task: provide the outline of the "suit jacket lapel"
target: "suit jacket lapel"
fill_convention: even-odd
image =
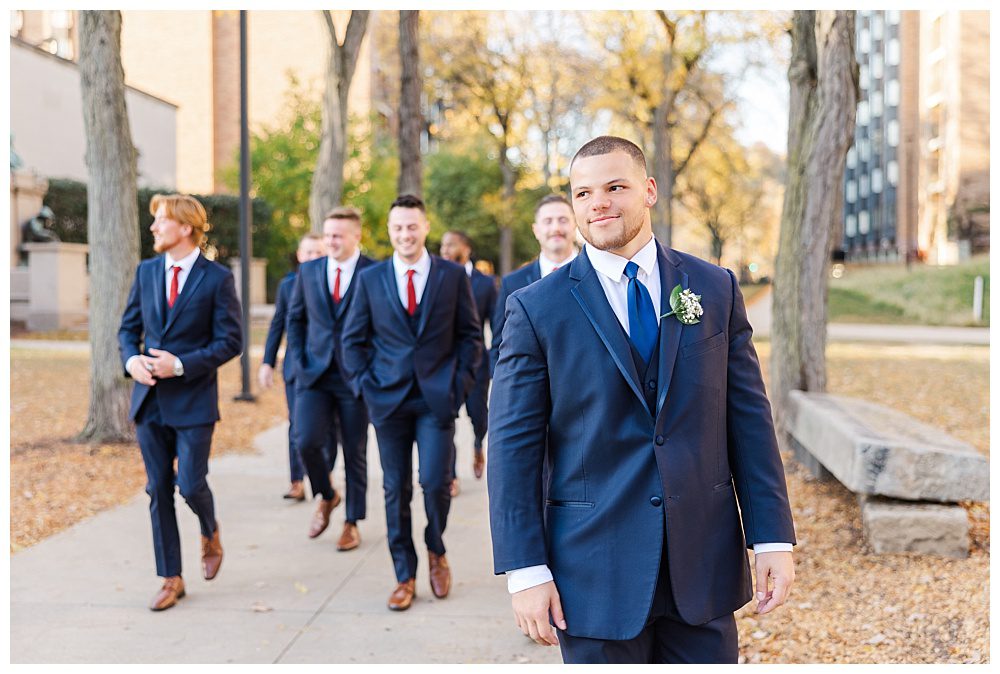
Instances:
[[[328,281],[329,257],[325,257],[322,265],[316,265],[316,276],[315,281],[321,296],[325,297],[325,305],[328,311],[327,315],[331,317],[331,323],[336,311],[336,306],[334,305]]]
[[[420,302],[421,309],[419,322],[417,332],[418,337],[422,334],[428,322],[436,296],[441,285],[443,273],[440,261],[431,255],[431,264],[429,273]]]
[[[168,320],[163,332],[166,333],[175,321],[179,314],[184,308],[202,280],[205,274],[204,268],[207,262],[202,253],[197,258],[184,284],[183,289],[178,297],[175,305],[169,314]]]
[[[537,258],[529,267],[529,272],[527,277],[528,285],[537,281],[540,280],[541,276],[540,263]]]
[[[336,320],[341,320],[348,306],[355,287],[356,287],[358,274],[366,265],[367,258],[362,256],[358,259],[350,285],[341,297],[341,301],[336,305],[335,312]]]
[[[390,313],[397,317],[406,332],[410,332],[407,316],[399,298],[399,291],[396,278],[394,265],[391,258],[386,263],[386,273],[382,276],[384,291],[386,294],[386,300]],[[351,284],[354,285],[353,279]]]
[[[623,376],[641,403],[644,409],[648,409],[634,361],[624,332],[608,301],[596,272],[585,254],[581,253],[572,263],[571,277],[580,280],[572,292]]]
[[[658,379],[660,383],[656,409],[658,415],[663,407],[671,381],[680,341],[683,325],[673,316],[661,319],[659,334],[659,364]],[[661,288],[661,316],[671,310],[669,300],[671,291],[678,283],[684,288],[688,288],[688,276],[680,267],[680,258],[670,249],[666,249],[657,242],[657,251]]]
[[[156,325],[161,329],[165,327],[166,319],[166,275],[165,256],[160,256],[158,264],[151,265],[154,275],[153,279],[154,299],[154,304],[157,320]]]

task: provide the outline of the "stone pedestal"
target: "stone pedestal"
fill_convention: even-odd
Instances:
[[[251,258],[250,267],[250,302],[251,306],[258,305],[266,303],[266,272],[267,260],[264,258]],[[231,270],[234,276],[237,294],[242,302],[241,289],[241,258],[230,258],[229,262]]]
[[[89,281],[86,261],[88,246],[84,244],[49,242],[24,244],[28,254],[29,284],[29,300],[27,322],[27,330],[40,331],[78,328],[86,326],[88,318],[88,293]]]
[[[19,264],[19,253],[18,248],[21,242],[21,226],[24,222],[37,215],[42,207],[44,198],[48,188],[48,180],[27,171],[17,171],[11,173],[10,193],[10,228],[11,234],[10,265],[12,270]]]
[[[959,558],[968,558],[970,543],[968,517],[965,509],[958,505],[945,505],[909,502],[861,495],[859,502],[861,509],[865,539],[877,554],[911,552]]]

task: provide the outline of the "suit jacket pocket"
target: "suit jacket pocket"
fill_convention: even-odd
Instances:
[[[580,501],[565,501],[546,499],[546,506],[550,507],[567,508],[594,508],[595,506],[594,502]]]
[[[682,348],[682,356],[686,359],[699,355],[712,350],[726,343],[726,336],[724,332],[720,332],[705,339],[687,345]]]

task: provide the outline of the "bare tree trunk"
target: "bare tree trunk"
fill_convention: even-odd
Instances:
[[[500,225],[499,249],[500,257],[500,273],[502,277],[512,271],[513,259],[513,235],[510,217],[512,209],[506,208],[501,212]],[[503,130],[504,135],[499,147],[499,157],[503,186],[503,202],[510,205],[514,203],[515,195],[515,173],[514,168],[511,164],[507,155],[508,145],[506,139],[508,131],[505,126]]]
[[[789,72],[791,90],[788,141],[788,182],[785,193],[773,296],[772,351],[771,363],[772,389],[779,440],[786,443],[788,430],[787,403],[789,390],[823,391],[826,387],[825,358],[829,261],[842,208],[842,188],[845,159],[853,137],[858,91],[858,69],[854,54],[855,16],[853,11],[796,11],[793,16],[792,55]]]
[[[322,103],[322,132],[317,163],[311,186],[309,212],[313,231],[320,231],[324,214],[331,208],[339,204],[342,197],[347,144],[348,94],[355,70],[358,56],[367,25],[369,10],[352,10],[343,44],[339,42],[331,13],[327,10],[322,10],[330,40],[330,50],[325,77],[325,88]]]
[[[134,429],[128,417],[131,385],[123,375],[118,349],[117,333],[139,256],[139,239],[136,176],[136,153],[132,141],[126,108],[124,77],[120,54],[121,15],[119,11],[81,11],[79,67],[86,141],[85,158],[89,174],[87,197],[90,286],[89,328],[91,352],[90,400],[87,423],[77,439],[92,442],[131,442],[134,438]]]
[[[653,174],[658,182],[658,199],[653,207],[652,222],[655,236],[662,245],[668,247],[672,246],[672,205],[675,181],[672,154],[672,143],[668,127],[669,104],[665,100],[653,110]],[[666,68],[670,60],[670,56],[664,56],[664,64]]]
[[[418,32],[419,10],[399,10],[399,50],[401,62],[401,92],[399,108],[399,122],[398,139],[400,163],[400,173],[398,183],[398,193],[422,196],[422,171],[420,145],[420,135],[423,122],[420,103],[422,87],[422,78],[418,47]]]

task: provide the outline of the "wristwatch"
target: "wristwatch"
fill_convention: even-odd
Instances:
[[[183,376],[184,372],[183,364],[180,359],[175,357],[173,369],[173,373],[175,377]]]

